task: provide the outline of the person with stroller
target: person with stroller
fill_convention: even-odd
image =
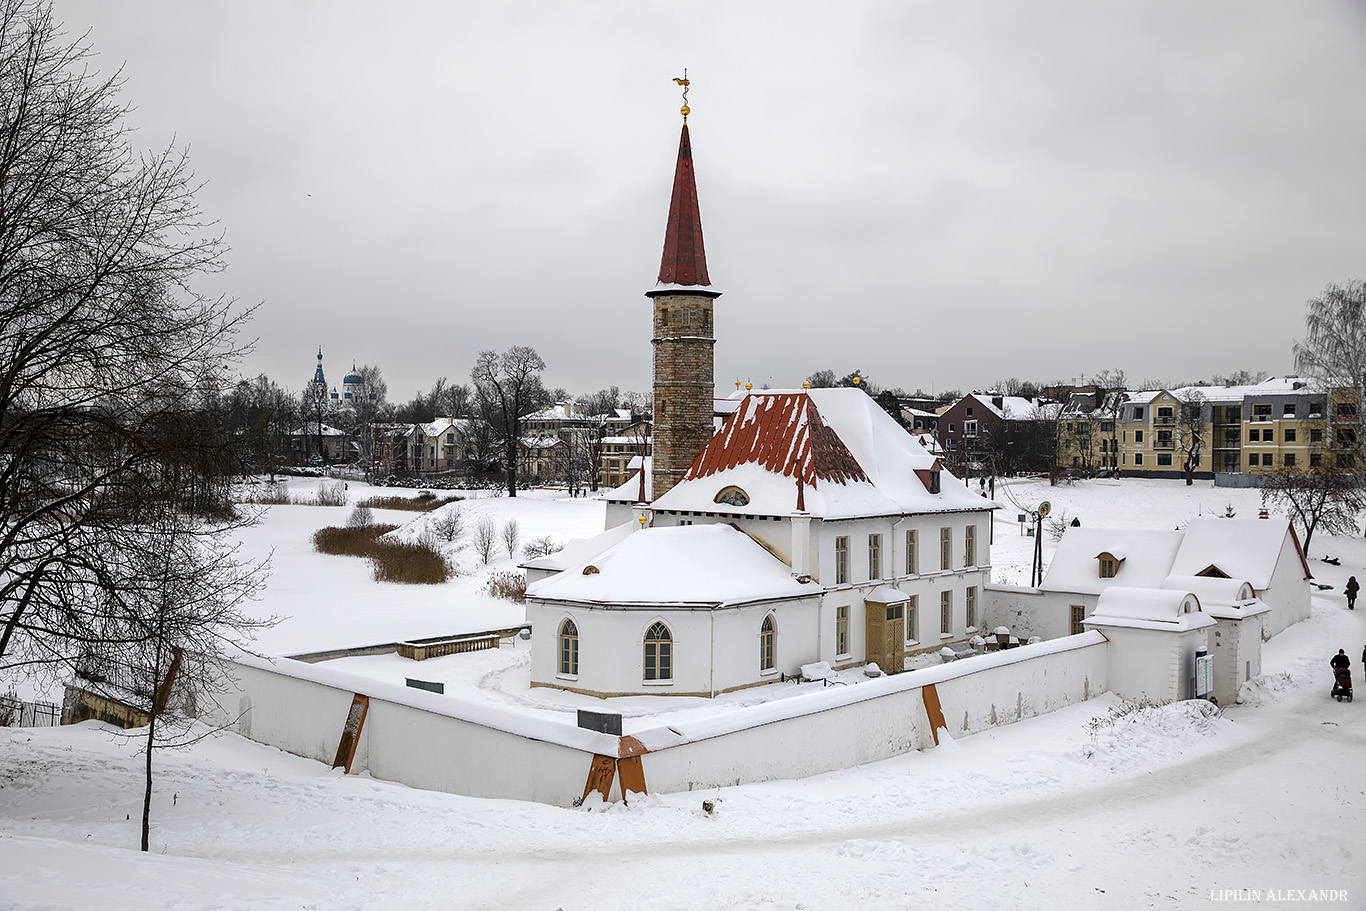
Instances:
[[[1335,682],[1330,695],[1341,701],[1344,696],[1350,701],[1352,697],[1352,690],[1350,666],[1350,660],[1343,649],[1339,649],[1339,653],[1331,659],[1330,665],[1334,673]]]
[[[1344,587],[1344,591],[1349,609],[1354,609],[1354,603],[1360,587],[1354,576],[1350,576],[1348,581]]]

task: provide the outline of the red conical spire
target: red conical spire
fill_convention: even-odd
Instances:
[[[687,123],[682,130],[660,271],[658,281],[665,284],[710,286],[706,265],[702,228]]]

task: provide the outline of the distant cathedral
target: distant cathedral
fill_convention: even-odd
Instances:
[[[309,399],[315,401],[321,400],[332,406],[357,403],[366,399],[373,401],[377,398],[374,392],[367,392],[364,378],[357,372],[354,362],[352,369],[343,379],[340,390],[336,387],[329,388],[324,374],[322,350],[320,346],[317,356],[317,363],[314,375],[307,388]]]

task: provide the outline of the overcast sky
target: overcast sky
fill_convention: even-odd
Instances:
[[[406,400],[441,374],[465,383],[477,350],[531,344],[547,361],[546,381],[579,393],[610,385],[643,390],[651,383],[649,300],[659,265],[680,123],[677,76],[689,68],[692,139],[710,274],[717,290],[716,380],[724,392],[737,379],[790,387],[822,367],[910,390],[982,387],[999,378],[1072,379],[1114,366],[1139,379],[1185,380],[1245,368],[1287,373],[1306,300],[1329,282],[1366,276],[1366,6],[1361,2],[1210,0],[768,3],[343,2],[339,0],[55,0],[69,32],[88,31],[103,71],[122,67],[140,145],[186,144],[204,188],[199,201],[226,233],[229,268],[200,286],[261,305],[252,327],[259,343],[242,368],[298,391],[310,377],[318,344],[333,383],[355,362],[381,366],[393,400]]]

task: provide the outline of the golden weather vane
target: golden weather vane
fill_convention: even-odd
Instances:
[[[690,109],[687,103],[688,88],[690,84],[687,74],[687,70],[685,67],[683,77],[674,77],[673,81],[677,84],[683,87],[682,97],[684,102],[680,109],[685,126]]]

